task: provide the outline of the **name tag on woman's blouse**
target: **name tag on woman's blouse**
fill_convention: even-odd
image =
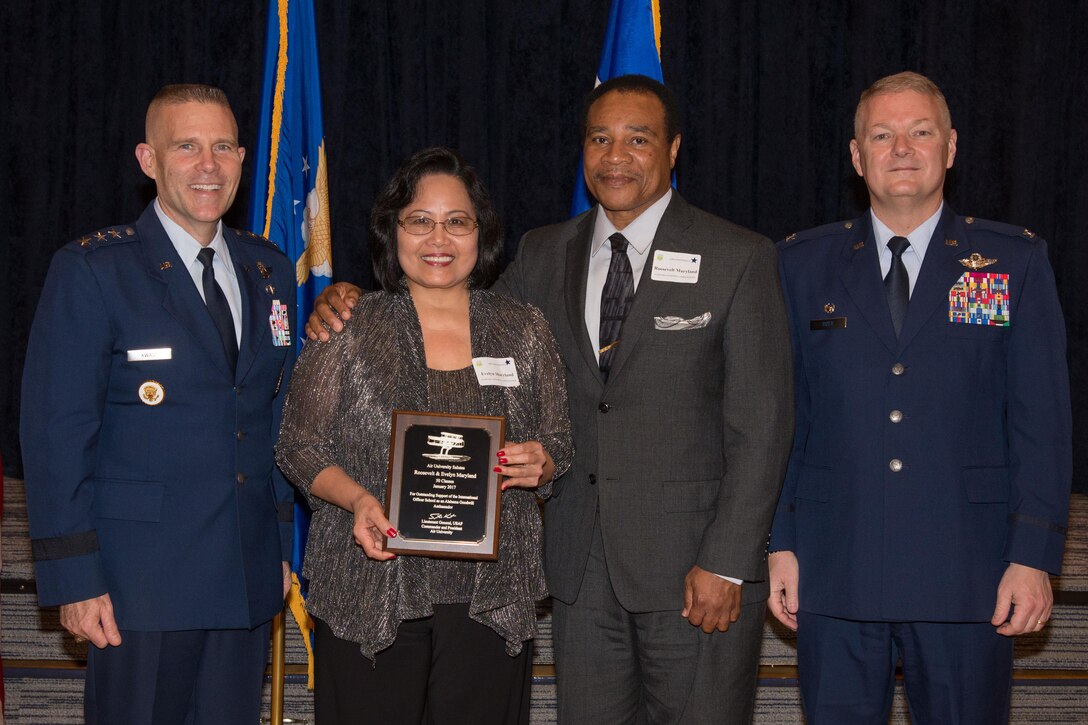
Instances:
[[[473,368],[481,386],[515,387],[520,385],[515,363],[512,358],[477,357],[472,359]]]

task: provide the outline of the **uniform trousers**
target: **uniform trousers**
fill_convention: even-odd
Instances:
[[[121,646],[102,649],[89,645],[84,705],[86,725],[252,725],[260,719],[263,680],[268,658],[270,622],[251,630],[121,631]]]
[[[467,604],[434,605],[434,616],[400,622],[394,644],[377,654],[374,662],[362,655],[358,644],[335,636],[328,624],[315,617],[315,719],[318,725],[358,725],[365,722],[386,725],[528,725],[532,663],[532,640],[524,642],[521,652],[513,658],[505,652],[506,641],[490,628],[469,618]]]
[[[595,530],[584,577],[576,602],[569,604],[554,600],[553,627],[558,689],[558,720],[561,725],[586,725],[749,724],[754,707],[765,606],[763,601],[743,605],[740,617],[727,632],[704,633],[680,615],[684,591],[676,591],[677,608],[665,611],[630,612],[618,601],[610,580],[599,524]]]
[[[803,612],[798,613],[798,662],[800,686],[804,711],[809,725],[887,724],[892,704],[897,662],[901,662],[906,696],[913,725],[995,725],[1008,722],[1012,679],[1013,639],[998,634],[991,623],[871,622],[840,619]]]

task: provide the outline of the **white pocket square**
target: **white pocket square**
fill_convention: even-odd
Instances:
[[[655,316],[654,321],[655,329],[662,330],[675,331],[704,328],[708,325],[712,315],[710,310],[700,315],[687,319],[676,316]]]

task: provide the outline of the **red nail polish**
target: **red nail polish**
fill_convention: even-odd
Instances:
[[[505,456],[505,452],[504,450],[500,450],[497,454],[498,457],[502,457]]]
[[[499,461],[499,463],[504,465],[508,463],[508,459],[504,458],[500,458]]]
[[[393,528],[392,527],[387,530],[387,535],[391,538],[395,538],[397,535],[397,531]]]
[[[501,473],[502,472],[502,468],[498,466],[497,466],[492,470],[497,473]]]
[[[508,487],[509,486],[504,484],[504,485],[501,486],[501,491],[503,491],[507,490]]]

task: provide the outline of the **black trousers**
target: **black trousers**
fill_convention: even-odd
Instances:
[[[326,623],[315,617],[315,719],[317,725],[357,725],[361,723],[380,723],[384,725],[528,725],[533,642],[525,642],[521,653],[514,658],[505,653],[505,642],[495,631],[468,618],[468,604],[436,605],[434,616],[400,623],[394,644],[377,655],[374,664],[360,653],[358,644],[336,637]]]

